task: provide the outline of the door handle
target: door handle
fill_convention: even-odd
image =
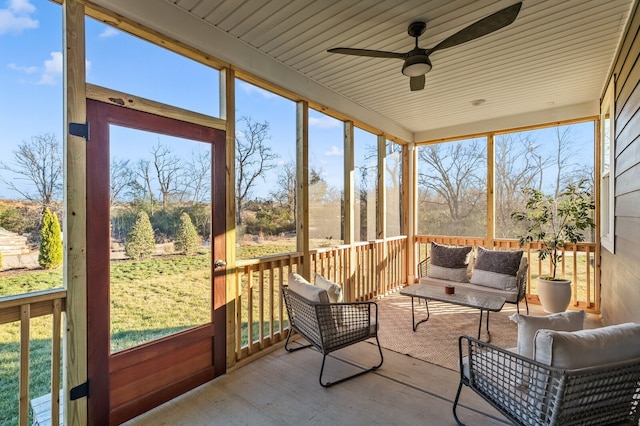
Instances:
[[[219,268],[224,267],[227,265],[226,261],[222,260],[223,259],[219,259],[215,261],[214,266],[215,268]]]

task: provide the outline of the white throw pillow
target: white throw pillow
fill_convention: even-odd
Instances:
[[[509,318],[518,324],[518,333],[517,342],[518,354],[532,359],[534,355],[534,340],[536,332],[540,329],[545,329],[561,331],[575,331],[583,329],[585,314],[584,310],[578,311],[570,311],[543,316],[533,316],[518,314],[512,314]]]
[[[548,330],[539,330],[536,335],[534,343],[534,359],[544,364],[559,368],[570,369],[583,368],[617,362],[640,357],[640,324],[633,323],[622,324],[572,332]]]
[[[312,303],[329,303],[329,297],[327,291],[321,287],[315,286],[310,283],[302,276],[296,273],[289,273],[288,286],[289,290],[294,292]]]
[[[428,272],[428,277],[447,280],[450,281],[465,283],[469,281],[468,276],[468,271],[467,267],[461,268],[451,268],[443,267],[435,265],[429,265]]]
[[[341,303],[343,300],[343,294],[342,289],[339,285],[316,273],[314,279],[314,283],[315,285],[324,289],[327,291],[330,303]]]
[[[495,272],[477,269],[474,269],[469,283],[477,285],[504,290],[513,291],[517,289],[517,280],[516,276],[512,276]]]

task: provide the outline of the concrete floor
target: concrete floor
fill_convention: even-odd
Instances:
[[[293,425],[310,424],[355,425],[456,425],[452,412],[452,405],[458,385],[459,373],[404,355],[384,350],[384,364],[376,371],[326,389],[319,386],[318,377],[323,356],[311,348],[289,354],[281,348],[132,420],[126,424],[130,426],[149,425]],[[327,361],[325,372],[337,375],[353,372],[360,366],[375,365],[377,350],[371,343],[362,342],[334,353]],[[463,389],[458,414],[462,421],[469,425],[500,425],[509,424],[500,414],[468,389]]]

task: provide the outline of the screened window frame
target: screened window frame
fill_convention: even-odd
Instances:
[[[615,77],[612,77],[607,88],[601,104],[600,119],[600,174],[599,178],[600,182],[600,245],[612,253],[615,253],[615,144]],[[608,164],[608,168],[604,166]]]

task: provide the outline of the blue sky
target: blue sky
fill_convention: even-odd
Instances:
[[[62,10],[61,6],[46,0],[0,0],[0,91],[3,100],[0,104],[0,161],[11,163],[17,144],[39,134],[52,133],[62,142]],[[217,71],[90,19],[87,19],[86,47],[87,51],[87,80],[91,83],[213,116],[219,116],[219,75]],[[248,116],[259,122],[267,121],[270,125],[269,138],[274,151],[279,155],[278,163],[284,163],[295,159],[295,104],[279,96],[238,80],[236,88],[237,100],[236,111],[237,117]],[[310,130],[310,167],[320,171],[331,186],[342,188],[344,154],[342,144],[342,122],[316,111],[311,111],[309,120]],[[356,134],[356,163],[361,162],[367,145],[376,145],[375,135],[357,129]],[[157,135],[149,135],[152,139],[128,145],[128,154],[133,162],[148,154],[148,147],[158,142]],[[266,195],[274,185],[276,169],[254,190],[255,195]],[[18,195],[8,191],[0,182],[0,198],[12,198]],[[577,137],[592,139],[588,125]],[[583,153],[586,157],[592,156],[591,150]]]
[[[63,132],[62,89],[62,7],[45,0],[10,0],[0,3],[0,92],[4,101],[0,105],[2,153],[0,160],[10,164],[12,153],[21,142],[44,133],[53,133],[61,143]],[[91,19],[86,20],[87,82],[213,116],[219,116],[218,72],[205,66],[170,52]],[[238,81],[236,89],[237,97],[236,116],[248,116],[258,122],[268,121],[270,126],[269,140],[281,163],[295,159],[295,103],[244,82]],[[342,145],[342,123],[318,112],[310,111],[310,131],[312,166],[320,170],[331,185],[342,185],[343,150]],[[157,142],[157,135],[150,135],[155,140],[139,143],[140,152],[130,151],[131,158],[145,155],[149,145]],[[17,196],[0,185],[0,198]],[[263,193],[274,177],[268,177],[256,193]],[[362,132],[361,137],[369,137],[375,144],[375,136]]]

